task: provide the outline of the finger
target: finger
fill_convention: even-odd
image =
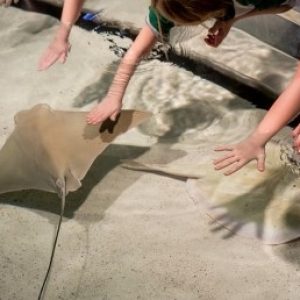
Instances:
[[[204,38],[204,40],[209,46],[212,42],[212,41],[210,37],[208,36]]]
[[[216,37],[215,36],[214,34],[207,34],[205,38],[205,39],[212,40]]]
[[[236,155],[232,152],[228,153],[230,154],[227,154],[220,158],[213,160],[213,163],[216,164],[220,163],[225,160],[229,158],[233,157]]]
[[[207,39],[204,40],[207,45],[211,47],[214,47],[214,45],[213,41],[209,40],[205,40]]]
[[[240,161],[235,164],[229,169],[224,173],[224,175],[228,176],[232,174],[241,169],[244,165],[248,163],[247,161]]]
[[[215,36],[213,35],[209,35],[204,39],[207,44],[212,47],[216,47],[216,43]]]
[[[300,152],[300,136],[298,136],[294,138],[294,144],[293,142],[294,147],[297,152]]]
[[[87,122],[88,124],[93,125],[97,124],[96,119],[93,117],[89,117],[91,118],[87,118]]]
[[[89,121],[86,122],[90,125],[97,125],[97,122],[89,120]]]
[[[219,36],[216,36],[214,45],[216,46],[214,47],[218,47],[221,43],[223,40],[223,36],[218,35]]]
[[[234,150],[234,145],[219,145],[221,146],[216,146],[214,149],[214,151],[230,151]]]
[[[115,113],[110,116],[110,118],[112,121],[116,121],[116,120],[118,113],[118,112]]]
[[[94,113],[93,113],[89,115],[87,119],[89,122],[89,123],[93,123],[94,122],[96,118]]]
[[[89,112],[88,114],[87,112],[86,119],[87,120],[89,120],[91,117],[91,112]]]
[[[42,56],[38,64],[38,70],[40,71],[48,69],[51,66],[59,59],[59,56],[56,54],[52,54],[46,53],[46,55]]]
[[[300,124],[293,130],[292,135],[293,137],[298,136],[300,133]]]
[[[238,164],[240,160],[235,156],[234,157],[228,158],[217,164],[215,164],[215,170],[220,170],[233,164]]]
[[[87,116],[86,120],[87,119],[90,123],[91,122],[93,121],[95,117],[95,114],[92,110]]]
[[[208,33],[210,34],[214,34],[218,31],[220,26],[218,25],[220,24],[216,23],[210,28],[209,27]]]
[[[97,124],[104,121],[107,118],[102,114],[93,114],[88,120],[88,124],[96,125]]]
[[[258,157],[257,162],[257,169],[261,172],[263,172],[265,169],[265,155],[262,155]]]
[[[64,53],[60,55],[59,59],[58,59],[61,64],[64,64],[66,62],[67,58],[67,54],[65,53]]]
[[[102,123],[105,121],[102,119],[93,119],[89,122],[88,123],[88,124],[95,125],[100,124],[98,123]]]

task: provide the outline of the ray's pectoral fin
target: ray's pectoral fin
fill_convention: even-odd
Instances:
[[[100,135],[102,142],[109,143],[113,141],[116,137],[124,133],[130,129],[140,124],[148,119],[151,115],[151,113],[132,110],[122,110],[115,121],[108,119],[103,122],[100,126],[98,131]]]
[[[15,117],[15,129],[0,151],[0,193],[30,189],[37,189],[57,193],[61,199],[61,211],[48,268],[39,294],[38,299],[42,299],[50,272],[64,212],[65,198],[68,192],[76,190],[81,187],[81,182],[94,161],[116,137],[146,120],[151,114],[130,110],[123,110],[115,122],[107,120],[99,127],[86,125],[86,112],[69,112],[52,110],[48,105],[40,104],[29,110],[19,112]]]
[[[65,196],[70,191],[74,191],[81,187],[81,181],[84,177],[94,161],[115,138],[149,118],[152,114],[133,110],[122,110],[116,121],[109,120],[98,126],[90,126],[86,124],[86,112],[57,111],[44,104],[39,104],[28,110],[21,111],[15,115],[15,128],[3,147],[0,151],[0,193],[29,189],[37,189],[57,193],[58,189],[57,184],[58,180],[64,181],[65,191]]]

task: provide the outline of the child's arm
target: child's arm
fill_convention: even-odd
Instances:
[[[150,50],[158,39],[155,34],[147,24],[142,29],[124,57],[121,61],[107,94],[96,107],[91,110],[87,117],[87,122],[90,124],[96,124],[105,120],[109,118],[114,121],[121,109],[123,96],[124,96],[127,86],[135,70],[137,65],[140,61]]]
[[[233,18],[225,21],[221,20],[216,20],[214,24],[209,30],[207,35],[205,39],[205,41],[209,46],[214,47],[218,47],[222,42],[228,34],[233,24],[242,19],[254,16],[269,14],[279,14],[287,11],[292,8],[291,6],[287,5],[281,5],[283,6],[279,6],[263,9],[254,9],[251,11],[247,13]]]
[[[84,0],[65,0],[64,2],[60,25],[55,35],[53,40],[50,44],[47,49],[41,57],[38,64],[38,70],[45,70],[55,63],[56,61],[60,61],[62,63],[66,62],[68,52],[70,49],[70,45],[68,40],[71,30],[73,24],[75,23],[79,16]]]
[[[234,173],[250,161],[256,159],[257,161],[257,169],[260,171],[264,171],[265,150],[265,144],[282,128],[294,117],[299,113],[300,109],[300,64],[299,64],[295,75],[284,92],[278,98],[254,131],[248,138],[237,144],[233,145],[220,146],[214,149],[217,151],[227,151],[227,154],[221,158],[214,161],[215,169],[220,170],[229,167],[224,174],[227,175]]]

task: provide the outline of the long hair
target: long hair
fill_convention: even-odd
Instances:
[[[175,23],[180,24],[186,24],[201,23],[211,18],[222,18],[226,16],[227,12],[231,9],[233,4],[231,0],[151,0],[151,5],[156,9],[164,16]]]

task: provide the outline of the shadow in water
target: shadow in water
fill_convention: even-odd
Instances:
[[[216,226],[210,231],[216,232],[230,228],[230,231],[226,233],[223,237],[225,239],[232,237],[247,224],[254,224],[256,232],[255,234],[258,239],[263,239],[264,235],[264,229],[266,222],[266,215],[265,213],[268,206],[271,205],[275,195],[280,190],[284,190],[286,187],[286,182],[282,180],[286,168],[281,168],[274,171],[272,175],[252,188],[249,192],[242,194],[226,203],[212,207],[212,209],[225,208],[226,212],[221,215],[214,217],[214,221],[211,223]],[[300,225],[299,221],[297,225]]]
[[[62,9],[61,7],[46,2],[33,0],[22,0],[15,4],[14,6],[27,11],[35,12],[40,13],[44,13],[59,19],[61,15]]]
[[[229,70],[205,58],[199,59],[195,59],[191,58],[186,55],[178,55],[174,50],[169,49],[168,57],[170,62],[192,72],[196,75],[208,80],[224,88],[254,104],[259,108],[269,109],[278,95],[271,90],[262,85],[258,80],[254,80],[241,74],[236,74],[233,70]],[[83,19],[84,11],[76,24],[81,27],[89,31],[95,30],[98,33],[107,33],[112,35],[128,37],[133,41],[139,32],[134,28],[124,28],[124,24],[120,24],[115,21],[111,21],[107,20],[103,21],[99,20],[88,21]],[[33,0],[24,0],[15,6],[28,11],[32,11],[50,15],[59,19],[61,14],[61,8],[52,4]],[[104,87],[98,82],[86,89],[78,96],[74,102],[75,107],[79,107],[105,95],[104,90],[101,92],[95,92],[96,86]],[[163,51],[157,48],[153,51],[161,53],[158,56],[159,60],[166,61]],[[107,89],[106,84],[112,80],[112,74],[103,77],[105,81],[105,92]],[[298,118],[289,124],[294,127],[300,122],[300,118]],[[125,53],[127,49],[123,49]]]
[[[174,142],[178,142],[181,136],[188,130],[197,128],[201,130],[205,129],[212,125],[215,120],[221,118],[220,112],[212,108],[214,104],[208,101],[199,99],[192,99],[189,104],[181,107],[172,109],[166,112],[164,116],[164,122],[169,125],[169,130],[162,136],[159,139],[160,143],[171,139]]]
[[[115,61],[107,67],[107,71],[103,73],[97,81],[88,86],[84,87],[82,91],[75,98],[73,101],[73,106],[81,108],[90,103],[96,100],[100,100],[105,97],[109,87],[113,79],[114,75],[115,72],[119,64],[119,61]]]
[[[272,246],[271,251],[273,256],[288,263],[295,267],[297,271],[300,271],[300,240],[299,238],[297,239],[292,241],[288,243],[280,245]]]
[[[299,233],[299,238],[296,239],[288,243],[283,244],[274,246],[271,249],[274,256],[291,264],[294,266],[300,271],[300,195],[292,201],[292,204],[287,211],[283,220],[286,226],[292,230]]]

